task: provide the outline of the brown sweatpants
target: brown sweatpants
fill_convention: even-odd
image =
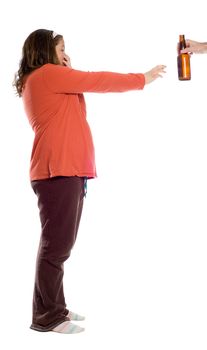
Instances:
[[[59,176],[54,178],[32,181],[31,184],[33,189],[38,198],[38,205],[40,214],[41,228],[41,234],[38,253],[37,256],[35,282],[33,300],[33,316],[31,328],[40,331],[49,331],[59,324],[68,319],[66,316],[68,312],[65,301],[63,287],[64,262],[69,258],[71,250],[76,240],[83,204],[85,179],[81,177],[65,177]]]

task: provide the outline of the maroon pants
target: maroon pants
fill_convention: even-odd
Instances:
[[[49,179],[33,181],[31,183],[33,189],[38,198],[38,205],[40,214],[41,228],[41,237],[37,257],[33,304],[33,316],[31,328],[40,331],[49,331],[59,324],[68,319],[66,316],[68,312],[65,301],[63,287],[63,279],[64,269],[63,265],[70,255],[71,250],[75,242],[76,238],[82,211],[84,195],[84,178],[78,177],[64,177],[60,176]]]

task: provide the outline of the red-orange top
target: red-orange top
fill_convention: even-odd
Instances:
[[[125,74],[109,72],[85,72],[59,65],[50,64],[46,64],[31,73],[26,80],[22,95],[26,114],[34,131],[35,135],[31,157],[30,172],[30,180],[43,179],[58,176],[76,176],[92,178],[96,176],[96,171],[94,149],[92,137],[89,126],[86,119],[86,108],[83,93],[88,92],[104,93],[109,92],[121,92],[133,90],[143,89],[145,82],[145,78],[143,74]]]

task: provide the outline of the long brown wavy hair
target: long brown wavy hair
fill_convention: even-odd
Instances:
[[[56,53],[55,47],[58,43],[63,37],[62,35],[56,34],[54,38],[53,31],[44,29],[38,29],[30,34],[25,41],[22,50],[22,57],[19,65],[19,69],[15,75],[13,85],[15,88],[19,97],[21,97],[25,79],[27,75],[34,71],[35,69],[39,68],[45,64],[50,63],[55,64],[59,64],[59,62]]]

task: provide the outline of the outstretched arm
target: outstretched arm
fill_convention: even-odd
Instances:
[[[143,89],[145,85],[150,83],[159,77],[161,77],[164,70],[165,66],[160,65],[155,67],[149,71],[144,74],[140,73],[128,73],[128,74],[100,71],[102,72],[95,72],[81,71],[73,69],[69,66],[69,58],[67,61],[67,67],[65,66],[50,64],[45,65],[43,72],[43,78],[46,84],[53,92],[58,93],[73,93],[96,92],[104,93],[109,92],[124,92],[126,91]]]
[[[145,80],[145,84],[148,84],[152,82],[158,78],[163,76],[161,75],[166,72],[165,71],[166,66],[162,65],[158,65],[152,69],[144,74]],[[65,55],[63,64],[71,68],[71,63],[70,58],[66,53]]]

